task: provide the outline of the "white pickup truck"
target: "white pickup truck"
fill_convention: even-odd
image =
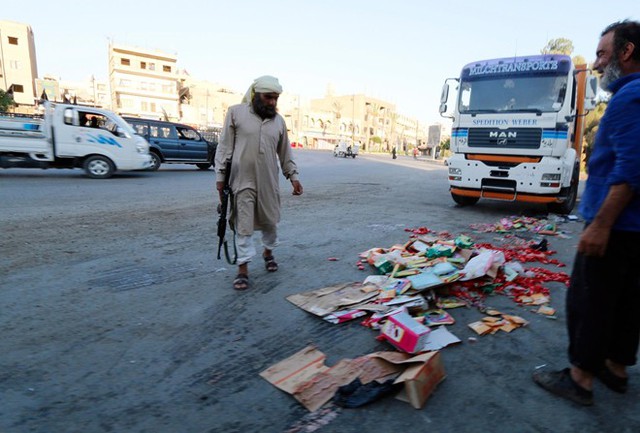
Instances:
[[[119,116],[111,111],[90,107],[45,102],[45,110],[43,118],[20,116],[0,112],[0,168],[22,167],[27,168],[83,168],[88,176],[95,179],[105,179],[111,177],[116,170],[142,170],[151,167],[151,158],[149,154],[149,145],[144,138],[136,134],[132,127]]]

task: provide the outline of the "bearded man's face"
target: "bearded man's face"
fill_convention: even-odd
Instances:
[[[275,117],[277,113],[277,102],[279,97],[279,93],[255,93],[252,103],[255,112],[263,119],[270,119]]]

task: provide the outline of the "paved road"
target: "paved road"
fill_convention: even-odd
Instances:
[[[560,312],[558,320],[549,320],[518,307],[505,297],[489,298],[489,305],[530,319],[530,327],[467,342],[473,334],[466,325],[482,316],[477,310],[453,310],[457,323],[450,328],[464,343],[442,350],[448,376],[421,411],[390,398],[360,409],[341,410],[331,407],[312,415],[293,399],[259,377],[257,373],[312,343],[328,355],[328,364],[391,347],[375,340],[375,333],[355,323],[330,325],[286,302],[287,295],[348,281],[362,281],[367,274],[354,266],[358,253],[372,247],[386,247],[407,240],[405,228],[421,226],[457,233],[465,232],[480,240],[499,242],[495,234],[479,235],[469,229],[470,222],[492,223],[505,216],[531,210],[528,206],[484,201],[471,208],[456,208],[447,193],[446,166],[404,157],[360,155],[355,159],[333,158],[329,152],[295,150],[306,193],[300,197],[290,196],[290,185],[283,181],[283,220],[281,224],[281,246],[276,252],[281,271],[269,275],[259,263],[251,266],[252,290],[239,294],[230,289],[235,269],[214,257],[216,248],[212,172],[203,172],[188,166],[168,166],[155,173],[131,173],[103,181],[86,179],[80,171],[0,170],[0,330],[0,431],[5,432],[374,432],[422,431],[437,432],[565,432],[640,432],[638,368],[631,369],[632,385],[627,396],[615,395],[599,385],[596,389],[597,406],[587,410],[548,396],[530,381],[531,369],[544,363],[564,367],[566,340],[563,306],[565,287],[551,283],[553,304]],[[559,259],[570,264],[581,224],[569,222],[562,227],[573,237],[549,240]]]

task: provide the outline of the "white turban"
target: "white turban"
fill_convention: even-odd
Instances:
[[[247,103],[251,102],[256,92],[257,93],[282,93],[282,87],[279,82],[277,78],[269,75],[265,75],[255,79],[254,81],[247,91],[242,101],[243,103]]]

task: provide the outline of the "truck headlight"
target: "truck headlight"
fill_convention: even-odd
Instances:
[[[551,181],[556,180],[556,181],[560,180],[561,176],[561,174],[559,173],[544,173],[541,180],[544,181]]]
[[[449,170],[449,175],[461,175],[461,169],[459,168],[449,167],[448,172]]]

